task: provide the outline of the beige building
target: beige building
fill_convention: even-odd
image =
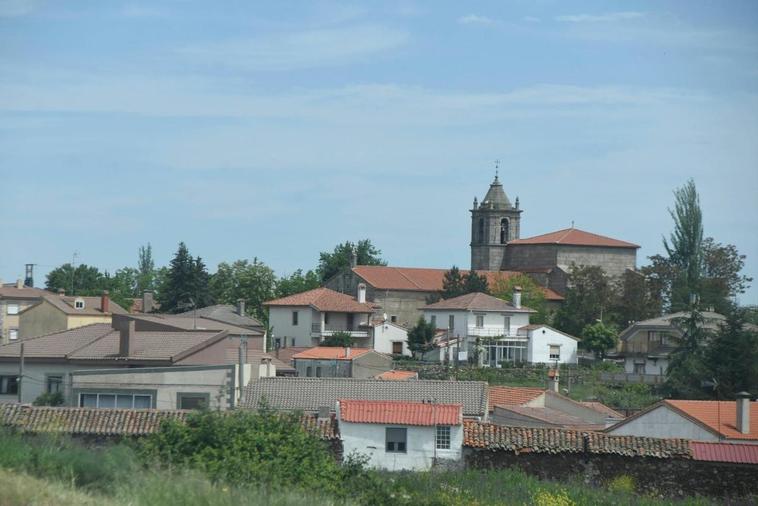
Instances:
[[[99,323],[111,324],[113,314],[126,314],[125,310],[110,299],[106,290],[100,297],[84,296],[72,296],[48,294],[41,297],[37,303],[19,312],[19,338],[28,338]]]
[[[20,279],[17,283],[4,285],[0,284],[0,344],[5,344],[16,340],[20,338],[20,313],[26,309],[40,302],[44,295],[49,295],[51,293],[44,290],[25,286]]]

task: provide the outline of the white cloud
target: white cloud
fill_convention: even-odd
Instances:
[[[179,51],[183,56],[198,63],[257,71],[276,71],[334,66],[360,61],[366,58],[404,45],[409,38],[406,32],[375,25],[361,25],[357,26],[292,32],[257,38],[230,40],[225,42],[191,46]]]
[[[0,0],[0,17],[17,17],[29,14],[35,10],[39,4],[39,0]]]
[[[621,12],[614,12],[596,15],[590,14],[584,14],[562,15],[555,18],[557,21],[564,22],[578,23],[589,22],[613,22],[641,18],[645,16],[644,12],[625,11]]]
[[[495,24],[495,20],[488,17],[474,14],[468,14],[457,19],[458,23],[463,24],[469,24],[476,25],[474,24],[485,25],[490,25]]]

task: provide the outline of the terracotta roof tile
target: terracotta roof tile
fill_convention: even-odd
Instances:
[[[338,360],[351,360],[370,352],[373,349],[367,348],[350,348],[350,355],[348,358],[345,347],[335,347],[319,346],[304,350],[292,356],[293,359],[315,359]]]
[[[357,302],[354,297],[331,290],[323,287],[296,294],[286,297],[265,302],[264,305],[269,306],[309,306],[321,311],[359,313],[372,313],[375,308],[373,304],[367,303],[362,304]]]
[[[242,327],[232,324],[199,316],[195,317],[191,315],[155,314],[129,314],[128,318],[134,320],[138,331],[144,328],[141,323],[152,324],[153,330],[156,326],[165,326],[165,330],[199,330],[220,331],[225,330],[232,335],[262,336],[263,332],[257,329]]]
[[[752,444],[718,443],[693,441],[690,444],[694,461],[695,460],[717,462],[724,462],[744,464],[758,464],[758,445]]]
[[[495,405],[500,405],[504,406],[511,405],[523,405],[545,394],[545,389],[533,387],[489,386],[489,401],[490,411],[493,411]]]
[[[683,439],[664,439],[630,436],[611,436],[601,432],[581,431],[561,429],[512,427],[472,421],[464,421],[464,446],[495,451],[505,451],[517,453],[574,453],[613,454],[627,456],[641,456],[663,458],[671,458],[676,457],[691,458],[690,441]]]
[[[112,300],[109,300],[109,312],[103,313],[101,306],[102,298],[99,296],[62,296],[61,295],[46,295],[42,298],[68,315],[90,315],[127,314],[126,310]],[[80,309],[75,308],[75,301],[80,298],[84,303],[84,307]],[[27,311],[31,309],[31,307],[24,310]]]
[[[466,310],[524,312],[536,312],[524,306],[517,308],[503,300],[484,293],[475,292],[444,300],[422,307],[421,310]]]
[[[0,298],[9,299],[39,299],[47,295],[56,295],[46,290],[30,287],[25,287],[19,288],[14,284],[12,285],[0,285]]]
[[[340,421],[359,423],[397,424],[422,426],[445,425],[460,425],[462,421],[462,404],[435,404],[416,402],[356,400],[339,399]]]
[[[376,379],[386,380],[401,381],[413,379],[418,379],[418,373],[414,371],[393,370],[387,371],[375,376]]]
[[[630,248],[640,248],[635,244],[584,231],[576,228],[569,228],[528,238],[514,240],[509,242],[509,245],[532,244],[558,244],[567,245],[590,246]]]
[[[663,403],[673,407],[692,419],[697,421],[727,438],[732,439],[758,440],[758,403],[750,401],[750,430],[748,434],[744,434],[736,429],[736,401],[705,401],[683,400],[664,400]]]

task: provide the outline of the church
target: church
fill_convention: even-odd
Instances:
[[[515,271],[527,273],[543,286],[565,295],[571,265],[600,266],[610,277],[619,277],[627,270],[635,270],[638,245],[581,230],[573,227],[528,238],[520,238],[522,210],[518,198],[512,203],[507,196],[497,174],[480,204],[475,197],[471,211],[471,269],[479,271]]]

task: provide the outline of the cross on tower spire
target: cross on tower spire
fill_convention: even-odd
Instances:
[[[499,174],[499,168],[500,160],[498,159],[495,160],[495,165],[496,173],[495,180],[498,180]]]

